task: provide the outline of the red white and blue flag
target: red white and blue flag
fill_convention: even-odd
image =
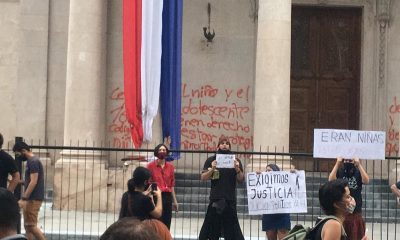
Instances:
[[[123,53],[125,106],[127,119],[130,125],[132,140],[136,148],[140,147],[143,141],[152,141],[152,122],[158,111],[158,104],[160,103],[161,111],[163,138],[171,136],[171,149],[180,149],[181,91],[182,16],[183,4],[182,0],[123,0]],[[175,160],[180,156],[174,154]]]

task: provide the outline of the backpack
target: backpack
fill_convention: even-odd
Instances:
[[[295,225],[289,232],[282,240],[310,240],[315,239],[315,234],[319,227],[321,226],[327,221],[331,219],[338,220],[335,216],[326,216],[322,218],[319,217],[315,226],[311,228],[312,227],[306,227],[300,224]],[[343,227],[342,225],[342,237],[347,237],[347,236]]]

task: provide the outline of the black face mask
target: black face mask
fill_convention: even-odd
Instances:
[[[344,163],[344,169],[347,176],[352,176],[354,173],[354,169],[355,167],[353,163]]]
[[[28,161],[27,160],[27,158],[24,154],[16,152],[15,155],[16,155],[16,159],[22,162]]]

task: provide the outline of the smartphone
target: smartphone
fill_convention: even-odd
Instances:
[[[152,183],[151,186],[151,190],[153,191],[157,191],[157,183]]]

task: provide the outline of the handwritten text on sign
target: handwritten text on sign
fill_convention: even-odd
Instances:
[[[248,207],[250,215],[270,214],[277,213],[302,213],[307,212],[306,185],[305,184],[305,175],[304,171],[297,171],[293,173],[282,171],[272,171],[270,172],[264,172],[260,174],[252,172],[247,174],[247,185]]]
[[[234,165],[235,155],[229,154],[216,154],[217,166],[215,167],[220,168],[234,168]]]
[[[335,157],[351,158],[358,157],[364,159],[385,159],[385,141],[386,139],[385,132],[379,131],[360,131],[350,130],[328,129],[314,129],[314,147],[313,156],[316,158],[337,158]]]

